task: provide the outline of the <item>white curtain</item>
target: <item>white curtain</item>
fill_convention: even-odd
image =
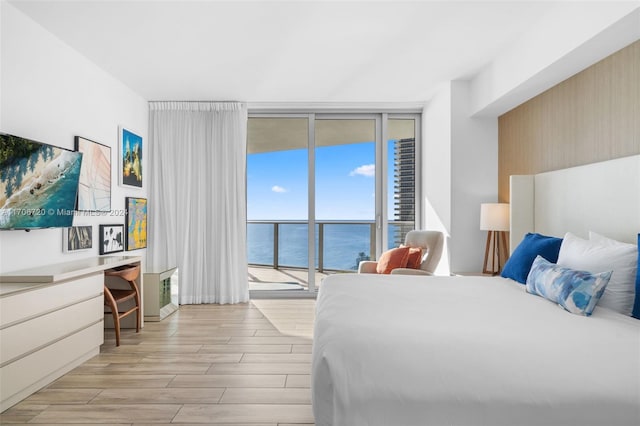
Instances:
[[[178,266],[180,273],[180,304],[219,303],[241,303],[249,300],[246,253],[246,144],[247,112],[245,104],[236,102],[150,102],[149,176],[148,251],[147,263],[153,268]]]

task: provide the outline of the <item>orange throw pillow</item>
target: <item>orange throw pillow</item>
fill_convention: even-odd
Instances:
[[[422,249],[418,247],[410,247],[408,259],[406,267],[408,268],[415,269],[420,269],[420,266],[422,262]]]
[[[402,268],[406,267],[409,255],[410,249],[409,247],[399,247],[387,251],[383,253],[378,261],[376,269],[377,273],[382,274],[390,274],[391,270],[398,268]]]

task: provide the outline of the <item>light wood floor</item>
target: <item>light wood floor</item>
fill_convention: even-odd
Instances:
[[[310,402],[310,363],[315,301],[307,299],[291,300],[257,300],[242,305],[187,305],[160,323],[147,322],[139,334],[132,330],[124,330],[120,347],[116,348],[113,331],[105,331],[105,341],[100,354],[0,415],[1,425],[32,423],[45,424],[119,424],[139,425],[194,424],[273,426],[314,423]]]

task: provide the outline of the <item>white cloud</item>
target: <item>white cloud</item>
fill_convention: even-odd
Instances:
[[[364,165],[360,166],[353,170],[349,173],[350,176],[354,176],[359,175],[367,177],[374,177],[375,175],[375,165],[373,164],[367,164],[369,165]]]
[[[270,189],[274,192],[279,193],[284,193],[288,190],[280,186],[276,185],[275,185]]]

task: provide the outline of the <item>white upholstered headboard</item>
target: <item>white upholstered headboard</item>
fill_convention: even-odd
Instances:
[[[594,231],[611,238],[631,243],[637,243],[637,235],[640,231],[640,155],[636,155],[597,163],[533,175],[521,175],[511,176],[510,185],[510,204],[511,214],[510,247],[512,252],[527,232],[537,232],[542,234],[561,237],[568,231],[587,239],[589,231]]]

